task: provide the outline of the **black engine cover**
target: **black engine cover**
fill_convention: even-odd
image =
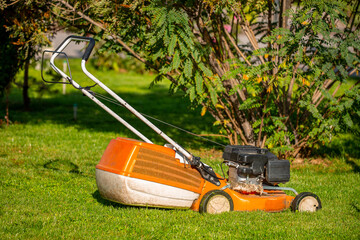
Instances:
[[[260,148],[252,146],[242,145],[227,145],[223,154],[224,161],[230,161],[240,164],[237,171],[239,175],[243,175],[241,174],[257,176],[264,173],[266,181],[271,184],[276,183],[284,183],[289,181],[290,177],[290,164],[288,160],[280,160],[272,153],[267,149]]]
[[[269,160],[267,163],[265,176],[268,183],[284,183],[289,181],[290,179],[290,162],[287,160]]]

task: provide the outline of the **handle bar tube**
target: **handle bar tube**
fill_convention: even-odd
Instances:
[[[121,104],[142,121],[157,133],[165,140],[169,143],[174,146],[174,148],[184,155],[188,160],[192,161],[193,157],[193,156],[174,141],[148,120],[130,105],[115,93],[99,80],[89,72],[87,70],[85,65],[87,61],[83,60],[81,62],[81,67],[84,73],[92,80],[96,83],[107,92]]]
[[[173,140],[159,129],[125,101],[94,76],[89,72],[87,70],[85,65],[95,44],[95,40],[91,38],[74,36],[70,36],[63,41],[63,42],[55,51],[53,55],[50,60],[51,67],[63,77],[67,79],[70,79],[68,75],[67,75],[54,65],[54,60],[66,47],[72,40],[88,41],[89,44],[82,58],[81,67],[86,76],[88,77],[97,84],[114,98],[122,105],[157,133],[165,140],[169,143],[174,146],[174,148],[182,154],[191,162],[194,160],[192,155]],[[82,92],[101,107],[106,111],[113,116],[123,124],[130,130],[146,142],[153,143],[129,124],[110,109],[102,103],[89,92],[85,89],[81,89]],[[82,87],[77,83],[71,79],[73,84],[76,89]]]
[[[72,79],[65,73],[58,68],[56,66],[54,62],[55,58],[60,54],[72,40],[77,40],[88,41],[90,42],[82,58],[82,61],[86,61],[89,57],[92,50],[95,44],[95,43],[94,39],[90,38],[81,37],[75,36],[69,36],[69,37],[65,39],[61,45],[55,50],[50,60],[50,64],[52,68],[64,78],[67,79],[71,80],[71,84],[76,88],[81,90],[83,94],[87,96],[88,97],[102,108],[121,123],[136,135],[144,141],[148,143],[153,143],[147,138],[118,115],[99,100],[95,97],[85,88],[81,88],[81,86],[76,82]]]

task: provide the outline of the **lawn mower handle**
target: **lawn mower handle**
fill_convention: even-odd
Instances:
[[[53,54],[50,59],[50,63],[51,67],[65,79],[72,80],[67,74],[62,71],[57,67],[56,66],[54,62],[56,57],[60,54],[64,52],[63,51],[71,41],[75,40],[81,41],[85,41],[89,42],[89,43],[82,57],[82,61],[86,62],[90,56],[91,53],[95,45],[95,41],[93,38],[85,37],[70,35],[57,47],[55,51],[51,51],[53,52]],[[74,82],[72,82],[73,86],[78,89],[81,86]]]
[[[55,51],[56,52],[60,52],[73,40],[86,41],[90,42],[89,43],[82,58],[83,60],[87,61],[95,45],[95,40],[92,38],[88,37],[84,37],[80,36],[70,35],[61,43]]]
[[[164,133],[149,121],[121,98],[109,88],[93,75],[86,69],[86,61],[89,57],[92,50],[95,44],[95,40],[93,38],[76,36],[71,35],[64,40],[56,49],[53,54],[50,60],[50,64],[52,68],[64,78],[69,80],[74,87],[81,90],[84,94],[94,101],[103,108],[120,121],[128,128],[132,131],[143,140],[148,143],[152,143],[151,141],[139,132],[113,113],[106,106],[100,102],[85,89],[81,87],[81,86],[65,73],[55,66],[54,62],[56,57],[63,51],[70,42],[74,40],[85,41],[89,42],[88,46],[82,58],[81,65],[82,70],[86,76],[97,84],[120,103],[122,105],[151,128],[184,155],[191,163],[194,158],[195,164],[196,165],[202,166],[200,161],[196,159],[187,151],[180,146],[173,140]]]
[[[179,152],[184,155],[188,162],[193,166],[199,171],[203,178],[211,182],[216,185],[220,185],[220,181],[211,167],[201,162],[199,158],[194,156],[179,145],[172,139],[163,132],[148,120],[140,113],[131,106],[87,70],[85,65],[95,44],[95,40],[92,38],[76,36],[70,36],[66,38],[54,52],[50,60],[50,64],[53,69],[57,72],[64,78],[69,80],[74,87],[81,90],[83,94],[87,96],[105,110],[117,119],[122,123],[129,129],[138,136],[144,141],[152,144],[152,142],[129,124],[102,103],[97,99],[88,90],[90,89],[83,88],[77,83],[73,80],[65,73],[55,66],[54,61],[57,56],[61,53],[72,40],[88,41],[89,43],[82,58],[81,65],[82,70],[87,77],[94,81],[97,85],[103,89],[123,106],[126,108],[138,118],[152,129],[175,148]]]

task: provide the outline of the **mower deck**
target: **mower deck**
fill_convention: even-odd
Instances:
[[[105,198],[112,201],[127,205],[158,207],[185,208],[190,208],[196,211],[201,211],[200,207],[201,201],[208,192],[222,190],[229,195],[233,203],[231,210],[240,211],[249,211],[262,210],[272,212],[282,211],[290,207],[293,197],[287,195],[281,191],[266,191],[262,194],[242,194],[236,191],[229,189],[227,180],[221,180],[219,187],[213,184],[204,180],[198,172],[194,169],[175,158],[175,151],[169,148],[126,138],[118,138],[111,141],[104,154],[100,162],[96,167],[96,176],[98,188],[101,195]]]
[[[148,181],[136,178],[128,177],[98,169],[96,169],[96,176],[98,189],[103,198],[126,205],[159,207],[170,208],[189,208],[193,205],[194,200],[198,198],[200,194],[194,192],[171,186],[150,181]]]

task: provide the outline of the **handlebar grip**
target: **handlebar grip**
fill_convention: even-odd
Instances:
[[[84,54],[82,58],[83,60],[87,61],[90,56],[91,53],[95,45],[95,40],[92,38],[87,38],[89,39],[89,43],[87,48],[86,49]]]
[[[95,45],[95,40],[93,38],[87,37],[78,36],[70,35],[62,42],[55,51],[56,52],[58,51],[60,47],[62,47],[65,42],[69,39],[73,40],[88,41],[89,41],[89,43],[87,47],[83,56],[82,57],[83,60],[87,61],[90,56],[91,53]]]

